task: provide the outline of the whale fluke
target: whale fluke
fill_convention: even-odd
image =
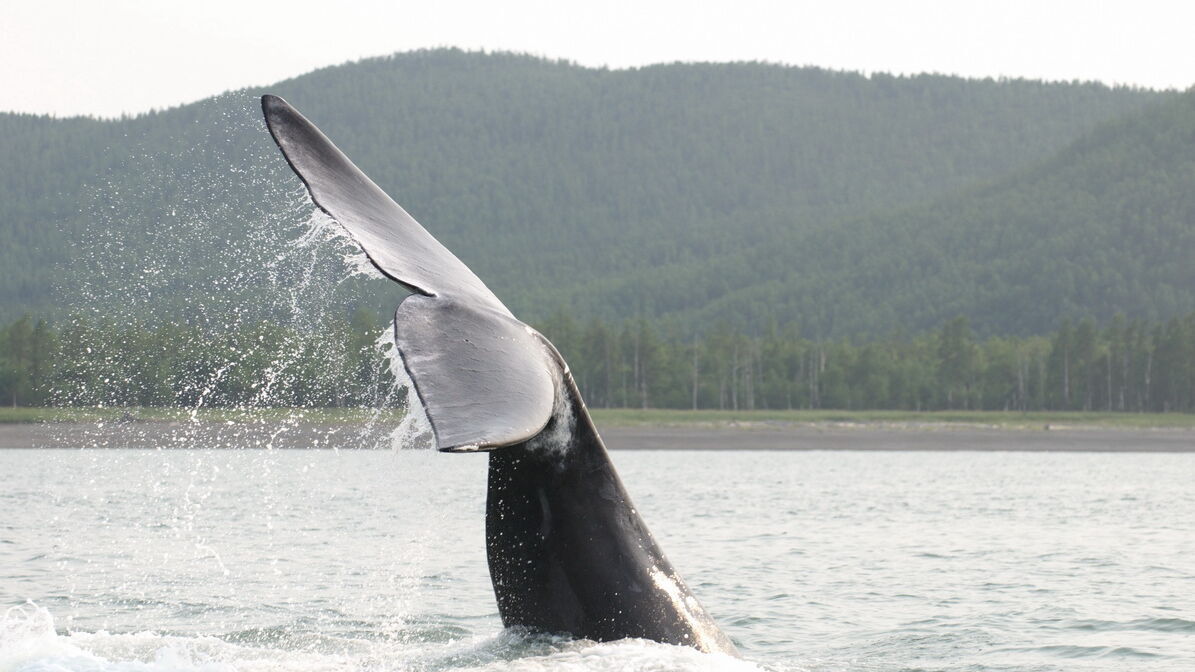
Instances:
[[[443,295],[487,305],[509,316],[510,312],[471,270],[429,233],[343,154],[316,126],[280,97],[267,95],[262,97],[262,106],[268,128],[293,170],[306,185],[315,204],[342,225],[362,248],[373,264],[384,274],[415,292],[426,295]]]
[[[262,105],[269,131],[319,207],[343,226],[381,272],[415,292],[402,301],[395,314],[395,340],[404,365],[428,415],[440,451],[490,451],[486,512],[487,561],[502,623],[604,641],[637,637],[714,652],[735,653],[734,645],[707,614],[664,555],[631,502],[562,357],[546,338],[513,316],[480,279],[357,168],[317,128],[278,96],[263,96]]]
[[[443,451],[488,450],[524,441],[541,432],[551,416],[555,396],[554,363],[539,334],[516,318],[466,265],[448,250],[358,168],[312,123],[279,96],[262,96],[262,106],[268,129],[292,168],[307,187],[315,204],[344,227],[379,271],[415,292],[401,303],[396,313],[395,336],[401,357],[428,416],[438,448]]]
[[[538,333],[519,321],[492,308],[446,298],[412,295],[403,301],[396,312],[395,335],[400,355],[427,413],[439,450],[450,452],[489,450],[521,442],[538,435],[551,418],[556,388],[545,347]]]

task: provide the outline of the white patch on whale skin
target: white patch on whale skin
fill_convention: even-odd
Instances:
[[[549,361],[559,361],[560,367],[552,367],[555,391],[552,414],[547,426],[538,434],[527,442],[526,447],[531,450],[546,452],[558,457],[563,456],[570,447],[576,423],[576,415],[566,391],[570,387],[568,378],[571,374],[567,365],[562,359],[557,359],[546,345],[542,345],[545,358]],[[525,327],[527,331],[538,338],[544,338],[529,327]]]
[[[656,588],[666,595],[673,604],[676,610],[689,625],[697,641],[692,644],[703,650],[709,652],[721,651],[723,647],[716,637],[712,636],[707,630],[707,621],[704,610],[692,595],[686,595],[678,579],[667,574],[656,566],[649,568],[649,575]]]
[[[574,432],[575,422],[575,414],[563,391],[563,384],[557,383],[552,415],[548,425],[544,430],[527,442],[527,449],[551,453],[556,456],[562,456],[569,450]]]

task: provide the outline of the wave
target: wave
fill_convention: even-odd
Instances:
[[[1040,652],[1063,658],[1157,658],[1159,654],[1124,646],[1090,646],[1068,645],[1050,645],[1045,646],[1014,650]]]
[[[367,669],[373,672],[458,670],[462,672],[549,672],[559,670],[614,671],[636,670],[646,672],[673,670],[699,672],[720,670],[761,672],[761,668],[749,662],[719,654],[705,654],[692,649],[639,640],[604,643],[534,635],[512,629],[487,637],[462,636],[458,628],[447,641],[441,636],[390,639],[334,637],[313,632],[302,633],[280,630],[235,632],[226,637],[169,635],[154,632],[110,633],[105,631],[60,633],[55,630],[53,615],[46,609],[30,603],[9,609],[0,620],[0,672],[347,672]]]
[[[1091,631],[1140,631],[1178,633],[1195,633],[1195,621],[1174,617],[1160,617],[1156,618],[1143,618],[1126,621],[1111,621],[1091,619],[1075,621],[1067,625],[1068,629]]]

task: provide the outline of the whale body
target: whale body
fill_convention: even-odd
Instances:
[[[346,229],[379,271],[413,292],[395,310],[394,336],[402,362],[427,415],[438,450],[445,452],[489,452],[486,528],[487,561],[503,625],[602,641],[633,637],[734,655],[735,647],[699,603],[662,552],[633,505],[611,461],[563,358],[547,338],[517,319],[482,281],[363,173],[312,123],[278,96],[265,95],[261,101],[268,129],[291,167],[306,186],[314,203]]]

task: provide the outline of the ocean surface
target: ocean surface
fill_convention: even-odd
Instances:
[[[614,451],[613,458],[646,521],[693,590],[739,646],[741,660],[642,641],[597,644],[503,630],[489,585],[483,543],[486,457],[415,450],[0,450],[0,672],[310,672],[426,670],[1017,670],[1195,670],[1195,453]]]

